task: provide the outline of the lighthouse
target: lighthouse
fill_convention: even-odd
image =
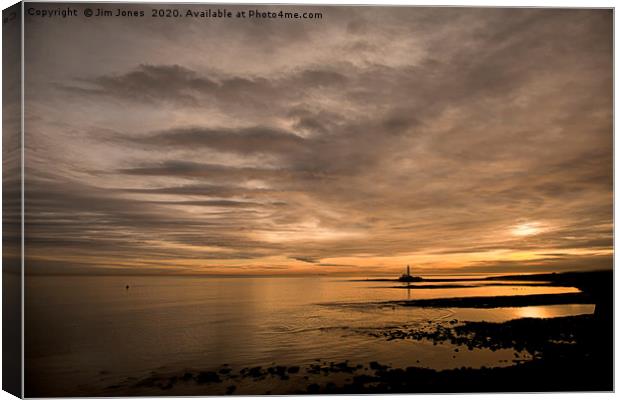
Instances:
[[[406,265],[406,273],[402,275],[398,278],[398,281],[405,282],[417,282],[422,281],[422,278],[412,276],[410,270],[410,265]]]

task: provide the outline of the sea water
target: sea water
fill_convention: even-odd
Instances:
[[[422,308],[390,306],[389,301],[428,298],[513,295],[578,292],[576,288],[545,286],[524,286],[517,282],[502,286],[475,286],[477,282],[462,282],[463,287],[443,289],[402,289],[397,282],[380,282],[328,277],[230,277],[28,276],[25,287],[26,308],[25,369],[26,388],[32,388],[32,395],[90,395],[129,377],[140,378],[154,372],[217,368],[224,364],[237,368],[272,364],[305,365],[318,360],[361,362],[376,361],[396,367],[412,365],[441,369],[468,366],[496,365],[506,354],[482,350],[456,355],[444,347],[425,342],[390,341],[368,334],[386,328],[445,321],[451,319],[501,321],[525,317],[549,317],[593,313],[594,305],[572,305],[483,309]]]

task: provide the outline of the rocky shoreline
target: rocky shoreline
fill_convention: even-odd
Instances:
[[[139,393],[187,395],[199,393],[218,394],[319,394],[370,393],[416,393],[558,391],[576,390],[593,391],[612,391],[611,359],[605,338],[598,334],[598,321],[591,315],[546,319],[526,318],[500,323],[449,321],[448,326],[424,326],[420,328],[394,328],[364,333],[387,340],[430,340],[437,344],[450,343],[458,353],[459,348],[492,350],[513,349],[516,357],[505,367],[460,368],[438,371],[422,367],[394,368],[376,361],[365,363],[352,363],[346,360],[337,362],[321,360],[305,365],[276,365],[244,367],[236,370],[226,365],[214,370],[198,371],[187,370],[174,374],[154,374],[142,379],[132,378],[107,388],[102,395],[134,392]],[[530,353],[530,359],[518,359],[521,352]]]

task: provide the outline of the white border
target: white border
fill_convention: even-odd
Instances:
[[[324,0],[302,1],[298,0],[278,1],[239,0],[221,1],[180,1],[176,0],[160,1],[115,1],[104,1],[110,3],[181,3],[224,4],[305,4],[328,5],[332,4],[351,5],[388,5],[439,6],[492,7],[551,7],[574,8],[615,8],[614,2],[609,0],[527,0],[523,1],[513,0],[449,0],[445,1],[437,0],[416,1],[412,0],[340,0],[336,1]],[[396,397],[413,400],[448,399],[469,399],[473,397],[487,399],[499,398],[508,400],[541,398],[556,400],[569,400],[586,398],[598,400],[616,397],[614,393],[590,393],[568,392],[569,393],[535,394],[499,394],[493,393],[485,394],[433,395],[408,395],[320,396],[324,399],[339,399],[346,400],[366,398],[386,399]],[[21,157],[22,189],[21,198],[22,210],[24,206],[24,77],[24,28],[22,23],[22,45],[21,120],[22,138]],[[24,301],[24,236],[22,235],[22,317]],[[615,159],[619,144],[614,140],[614,182],[620,168]],[[618,71],[615,61],[616,47],[618,40],[618,33],[614,30],[614,77]],[[263,400],[269,397],[280,397],[278,396],[234,396],[246,399]],[[0,0],[2,10],[17,2],[10,0]],[[0,400],[16,399],[15,397],[0,390]],[[614,290],[614,310],[618,310],[620,304]],[[316,396],[285,396],[292,399],[309,399]],[[615,116],[619,109],[614,100],[614,138],[615,140]],[[618,368],[614,368],[615,384],[619,382]],[[164,397],[171,400],[187,399],[187,397]],[[618,359],[618,345],[614,349],[614,360]],[[614,200],[614,219],[619,206]],[[618,283],[618,274],[614,274],[614,288]],[[618,321],[616,317],[614,323],[614,332],[618,332],[617,325]],[[162,397],[140,397],[140,399],[162,399]],[[21,225],[22,233],[24,228],[24,218],[22,212]],[[614,99],[617,87],[617,83],[614,78]],[[614,250],[615,246],[616,227],[614,223]],[[618,267],[614,256],[614,271]],[[24,318],[22,318],[22,333],[24,328]],[[22,363],[24,352],[22,340]],[[3,192],[0,184],[0,198]],[[24,378],[22,374],[22,394]],[[0,223],[0,236],[3,229]],[[131,397],[117,399],[136,399]],[[614,12],[614,27],[615,29],[615,10]],[[46,2],[36,0],[30,2]],[[3,325],[0,320],[0,330]],[[2,98],[0,90],[0,103]],[[0,140],[0,153],[2,144]]]

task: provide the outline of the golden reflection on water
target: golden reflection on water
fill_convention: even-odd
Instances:
[[[515,318],[550,318],[575,315],[587,314],[591,314],[594,312],[595,304],[569,304],[567,305],[535,306],[523,307],[514,308],[514,314]]]
[[[505,307],[489,309],[462,308],[458,309],[445,309],[446,313],[443,319],[457,319],[461,321],[473,321],[502,322],[522,318],[551,318],[590,314],[594,312],[595,304],[567,304],[565,305],[552,305],[538,306],[516,307]]]

